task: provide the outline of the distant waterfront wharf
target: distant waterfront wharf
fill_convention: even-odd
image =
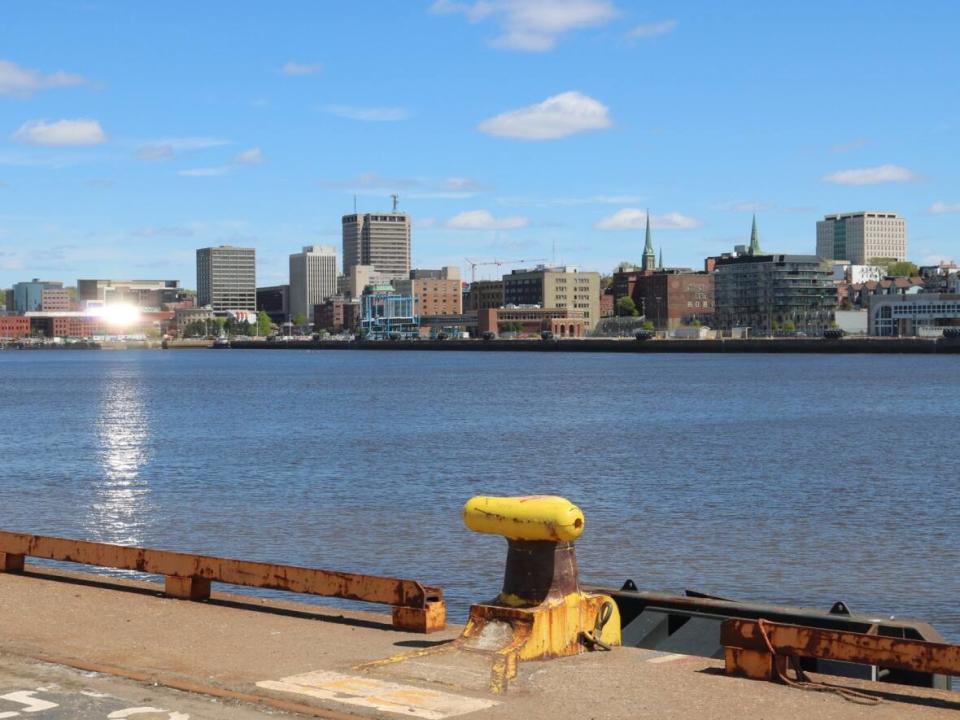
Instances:
[[[407,351],[550,352],[599,353],[765,353],[792,354],[960,354],[960,338],[844,338],[840,339],[796,338],[699,340],[646,340],[597,338],[585,339],[541,340],[537,339],[481,340],[379,340],[345,341],[231,341],[231,349],[283,350],[402,350]]]

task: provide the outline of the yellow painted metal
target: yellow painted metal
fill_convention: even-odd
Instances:
[[[476,532],[501,535],[511,540],[536,541],[573,541],[582,534],[585,522],[583,512],[575,505],[561,496],[504,497],[476,496],[466,502],[463,512],[465,526]]]

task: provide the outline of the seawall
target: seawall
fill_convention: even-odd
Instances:
[[[412,340],[344,342],[340,341],[290,341],[286,342],[236,341],[231,343],[231,348],[266,350],[367,350],[452,351],[575,352],[640,353],[791,353],[814,354],[960,354],[960,339],[892,338],[858,338],[828,339],[812,338],[790,339],[777,338],[773,339],[669,340],[568,339],[564,340]]]

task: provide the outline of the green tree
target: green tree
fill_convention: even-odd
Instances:
[[[919,275],[919,269],[916,264],[908,261],[898,261],[887,266],[886,275],[893,277],[915,277]]]
[[[271,321],[269,315],[263,311],[259,311],[257,315],[257,334],[260,336],[266,336],[270,334],[271,330]]]
[[[624,296],[617,301],[616,306],[616,314],[621,317],[635,317],[639,315],[636,305],[632,298],[628,296]]]
[[[649,331],[653,331],[655,330],[655,326],[652,320],[645,320],[643,323],[643,329]]]
[[[302,331],[307,324],[308,320],[306,316],[302,313],[298,313],[292,318],[292,322],[295,327]]]
[[[782,328],[784,332],[792,333],[796,331],[796,327],[795,323],[791,320],[787,320],[782,324]]]

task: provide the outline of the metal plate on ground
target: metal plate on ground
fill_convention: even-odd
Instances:
[[[296,694],[333,702],[367,708],[408,717],[422,718],[426,720],[442,720],[485,709],[497,705],[496,701],[459,695],[357,675],[348,675],[330,671],[318,671],[282,678],[277,681],[266,680],[255,684],[262,689]]]

